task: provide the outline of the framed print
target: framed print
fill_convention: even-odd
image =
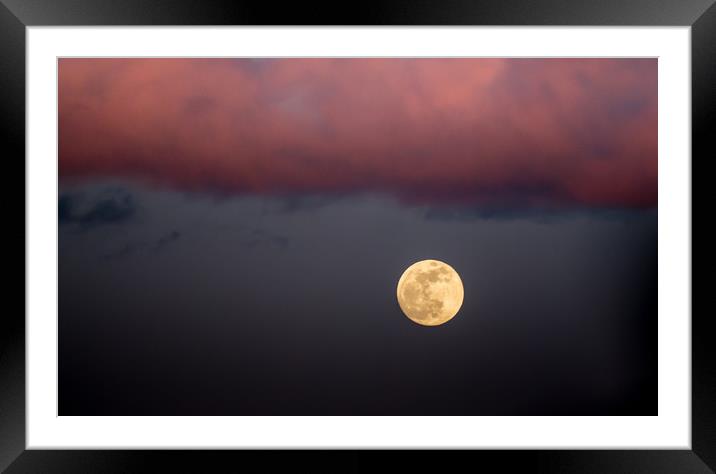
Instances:
[[[349,15],[327,10],[320,19],[294,8],[274,12],[249,3],[137,2],[2,2],[3,116],[8,154],[24,174],[25,311],[8,311],[3,323],[0,467],[10,472],[154,471],[158,468],[192,472],[217,461],[233,466],[253,460],[334,472],[384,465],[437,469],[469,463],[552,472],[710,472],[716,466],[713,395],[714,375],[708,318],[692,306],[692,156],[713,154],[708,127],[714,111],[714,6],[708,1],[652,6],[638,1],[609,6],[537,4],[528,10],[506,3],[383,4]],[[370,449],[461,450],[456,452],[377,457]]]

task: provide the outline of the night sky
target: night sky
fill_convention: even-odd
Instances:
[[[657,59],[59,59],[59,415],[657,415]],[[456,317],[442,326],[426,327],[411,322],[399,309],[394,289],[407,266],[422,259],[442,259],[458,271],[466,297]]]

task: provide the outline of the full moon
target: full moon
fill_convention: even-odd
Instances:
[[[458,312],[463,302],[464,292],[462,282],[458,274],[449,264],[436,260],[423,260],[413,264],[405,270],[399,280],[397,288],[397,298],[400,307],[407,317],[417,324],[428,326],[435,326],[443,324],[452,319]]]

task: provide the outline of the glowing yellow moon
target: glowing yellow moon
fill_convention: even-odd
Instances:
[[[464,296],[464,290],[462,282],[458,274],[449,264],[436,260],[424,260],[413,264],[405,270],[399,280],[397,288],[397,298],[400,307],[407,317],[416,323],[426,326],[434,326],[443,324],[453,318],[459,310],[463,302]]]

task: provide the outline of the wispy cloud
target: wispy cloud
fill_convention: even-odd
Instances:
[[[58,218],[60,224],[74,223],[87,227],[120,222],[127,220],[135,213],[136,206],[131,194],[121,189],[115,188],[103,189],[99,194],[89,195],[79,193],[73,194],[67,193],[60,196],[58,202]]]

